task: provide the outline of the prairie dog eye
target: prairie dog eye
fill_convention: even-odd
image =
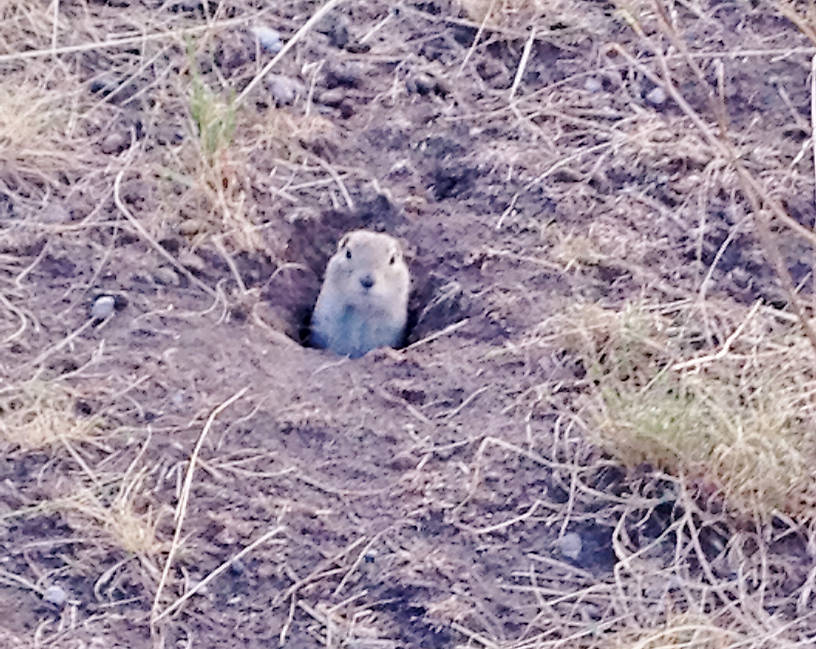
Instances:
[[[352,258],[352,254],[350,250],[351,249],[346,249],[346,252],[345,257],[350,260]]]
[[[394,254],[391,255],[389,262],[390,265],[394,265],[396,260],[396,255]]]

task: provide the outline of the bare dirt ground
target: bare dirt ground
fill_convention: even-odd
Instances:
[[[803,6],[734,1],[610,3],[581,0],[542,2],[337,2],[321,17],[316,1],[9,1],[0,6],[0,628],[3,647],[345,647],[362,648],[807,647],[815,643],[816,538],[810,501],[778,506],[769,517],[736,511],[715,487],[649,460],[628,465],[598,443],[585,398],[599,385],[570,337],[570,313],[589,304],[619,314],[634,303],[684,315],[701,354],[717,354],[737,325],[755,316],[781,323],[811,351],[773,252],[777,250],[807,316],[812,289],[814,186],[810,75],[816,25]],[[389,232],[403,240],[414,277],[408,347],[349,360],[301,344],[325,263],[341,233],[359,226]],[[114,312],[97,319],[91,310],[101,294],[115,297]],[[773,362],[756,354],[739,367]],[[795,417],[812,426],[812,412],[803,408]]]

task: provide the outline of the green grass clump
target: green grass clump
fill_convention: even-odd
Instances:
[[[190,103],[190,114],[196,129],[202,152],[210,162],[220,152],[229,147],[235,132],[236,124],[236,109],[233,100],[223,98],[214,92],[204,83],[199,74],[194,73],[191,86]]]

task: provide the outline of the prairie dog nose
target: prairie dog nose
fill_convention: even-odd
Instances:
[[[375,281],[373,277],[369,273],[360,278],[360,283],[364,289],[368,290],[374,285]]]

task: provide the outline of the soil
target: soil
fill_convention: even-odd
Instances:
[[[241,197],[261,246],[242,245],[234,232],[220,239],[178,225],[198,208],[162,175],[160,161],[195,138],[183,100],[161,104],[172,74],[189,80],[182,39],[60,55],[80,83],[82,105],[100,104],[106,119],[86,127],[89,157],[45,180],[3,161],[0,191],[2,286],[0,368],[5,389],[32,378],[70,391],[77,420],[105,422],[94,436],[34,449],[8,443],[0,467],[0,637],[6,647],[605,647],[605,633],[657,623],[701,600],[703,613],[729,608],[735,572],[725,549],[741,548],[752,606],[786,625],[782,639],[806,638],[807,618],[795,603],[806,594],[815,556],[804,532],[782,524],[766,529],[768,546],[750,551],[757,531],[699,503],[699,546],[677,524],[688,512],[659,472],[618,467],[588,442],[575,401],[585,386],[585,369],[539,326],[572,302],[596,302],[614,308],[639,299],[673,300],[703,293],[725,302],[787,307],[787,299],[746,218],[749,207],[709,148],[692,149],[692,123],[674,100],[648,102],[659,67],[611,3],[583,1],[541,17],[512,100],[510,96],[530,32],[510,21],[483,29],[454,2],[342,3],[302,37],[238,110],[235,142],[249,138],[242,125],[278,112],[302,114],[306,103],[331,129],[302,133],[289,150],[278,133],[237,155],[223,185]],[[761,3],[707,3],[672,8],[689,48],[717,39],[719,51],[801,47],[785,55],[702,58],[705,84],[674,58],[675,83],[693,107],[710,120],[709,93],[718,60],[727,81],[728,128],[770,136],[774,151],[748,142],[742,154],[801,224],[813,224],[812,176],[780,173],[769,158],[793,159],[809,138],[809,42]],[[413,275],[410,330],[404,350],[377,350],[355,361],[307,347],[308,319],[326,262],[340,236],[352,227],[386,231],[403,240]],[[265,3],[123,2],[58,3],[62,19],[84,40],[90,20],[102,34],[115,33],[122,16],[148,11],[177,28],[202,24],[206,17],[246,19],[212,31],[195,56],[202,79],[241,92],[269,59],[249,30],[257,23],[279,30],[284,42],[319,8],[315,2],[292,2],[257,13]],[[110,507],[129,484],[133,510],[155,523],[156,550],[131,553],[114,540],[109,525],[78,505],[86,490]],[[779,225],[774,233],[801,294],[811,291],[811,248]],[[191,455],[201,442],[178,540],[155,611],[178,607],[151,625],[151,611],[169,556]],[[114,315],[87,323],[96,297],[116,296]],[[123,168],[120,201],[146,231],[136,228],[115,202],[114,179]],[[56,605],[41,596],[53,584],[63,589],[68,601]],[[222,565],[223,570],[182,603],[179,599]],[[278,530],[237,560],[235,555],[271,530]],[[715,576],[700,568],[706,560],[721,569]]]

